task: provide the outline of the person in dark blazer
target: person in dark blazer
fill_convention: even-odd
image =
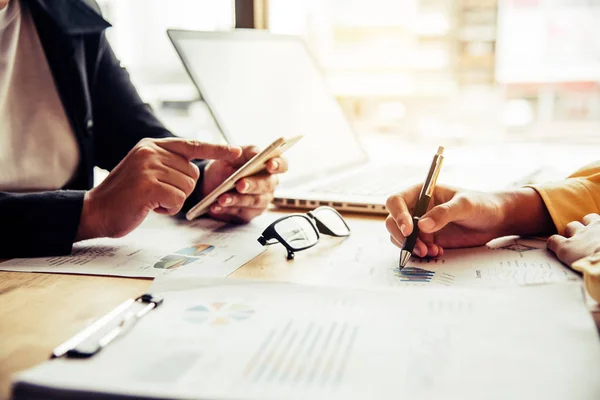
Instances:
[[[214,145],[176,137],[159,122],[151,110],[141,99],[106,39],[105,30],[111,25],[103,19],[95,2],[84,0],[0,0],[0,258],[65,255],[70,253],[74,242],[95,237],[120,237],[135,229],[151,211],[172,215],[187,209],[208,193],[258,151],[253,147],[241,148],[223,145]],[[287,171],[285,159],[275,158],[267,162],[267,172],[240,180],[235,190],[222,195],[210,211],[211,216],[222,220],[246,222],[263,212],[271,201],[278,181],[276,174]],[[94,165],[110,171],[106,179],[94,188],[93,175]]]

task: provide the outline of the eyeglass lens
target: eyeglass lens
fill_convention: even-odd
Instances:
[[[347,236],[350,232],[348,227],[345,223],[340,215],[330,208],[320,207],[313,211],[312,214],[315,218],[327,227],[334,235],[339,236]]]
[[[278,222],[274,227],[275,230],[281,237],[286,242],[295,250],[299,250],[314,245],[318,239],[317,233],[314,228],[308,220],[301,216],[292,216]]]

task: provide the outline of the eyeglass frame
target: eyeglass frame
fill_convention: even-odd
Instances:
[[[315,246],[319,242],[321,233],[329,236],[338,237],[349,237],[351,232],[350,228],[343,217],[335,208],[328,206],[321,206],[304,214],[300,213],[294,213],[279,218],[271,223],[263,232],[257,240],[261,245],[266,246],[278,243],[282,244],[288,252],[287,257],[288,260],[292,260],[295,256],[295,252],[302,251]],[[291,217],[301,217],[307,220],[314,231],[316,235],[316,242],[302,248],[292,248],[282,236],[275,230],[275,226],[280,222]],[[316,217],[314,213],[321,209],[325,209],[335,212],[348,230],[348,234],[340,235],[335,233]],[[273,239],[277,239],[277,242],[268,242]],[[267,240],[266,236],[270,236]]]

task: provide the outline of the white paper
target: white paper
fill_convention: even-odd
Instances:
[[[600,399],[600,349],[596,330],[584,304],[580,285],[574,283],[498,290],[442,288],[435,290],[424,290],[417,288],[370,290],[301,286],[279,283],[245,283],[229,279],[205,283],[192,279],[179,279],[174,275],[159,277],[150,290],[164,294],[164,303],[139,321],[131,331],[89,360],[54,360],[21,374],[17,388],[27,394],[27,383],[51,387],[58,391],[80,390],[165,398],[208,399],[438,399],[504,399],[508,398],[579,399]]]
[[[199,219],[191,223],[162,216],[154,216],[141,226],[123,238],[113,239],[108,238],[88,240],[74,244],[72,254],[67,256],[15,259],[0,263],[0,270],[7,271],[65,273],[154,278],[168,272],[184,273],[204,277],[225,277],[263,252],[266,249],[257,242],[257,238],[271,219],[264,216],[246,225],[233,225],[209,219]]]
[[[331,285],[356,286],[411,286],[434,287],[449,286],[474,287],[513,287],[547,283],[582,280],[577,274],[563,264],[547,249],[545,241],[534,239],[523,239],[515,236],[496,239],[484,246],[460,249],[445,249],[444,256],[437,258],[424,258],[412,257],[407,266],[400,271],[398,264],[400,250],[390,242],[389,235],[383,225],[377,226],[359,223],[352,235],[332,248],[326,263],[322,266],[323,272],[314,280]]]

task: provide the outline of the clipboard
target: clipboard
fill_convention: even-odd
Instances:
[[[148,294],[144,294],[134,299],[130,299],[124,302],[83,330],[73,336],[66,341],[55,348],[51,354],[51,358],[58,358],[62,357],[75,358],[89,358],[96,354],[118,337],[128,332],[140,318],[162,304],[164,298]]]

